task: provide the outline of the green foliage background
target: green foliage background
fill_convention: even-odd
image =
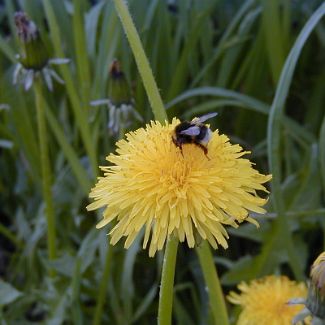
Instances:
[[[106,155],[114,149],[115,138],[107,131],[108,114],[105,107],[91,107],[89,101],[107,97],[108,68],[113,59],[118,57],[131,85],[137,109],[147,123],[153,117],[137,69],[112,1],[56,0],[18,1],[0,1],[0,105],[0,144],[0,324],[100,324],[155,324],[160,276],[163,255],[159,252],[153,260],[141,248],[141,238],[126,252],[122,242],[114,247],[108,246],[107,229],[98,231],[94,227],[100,216],[86,212],[87,197]],[[249,224],[230,230],[229,249],[215,251],[215,257],[225,294],[241,281],[268,274],[284,274],[302,281],[308,274],[310,263],[324,248],[325,212],[325,66],[324,55],[325,39],[324,18],[310,34],[302,28],[323,1],[256,0],[236,1],[214,0],[169,2],[156,0],[129,0],[129,6],[151,65],[169,117],[177,116],[185,120],[211,111],[220,112],[211,127],[229,135],[231,140],[252,151],[251,158],[262,173],[272,172],[274,176],[266,216],[256,216],[262,225],[259,230]],[[51,56],[71,58],[71,64],[57,68],[66,85],[55,84],[54,93],[45,92],[47,128],[51,162],[58,256],[55,261],[48,261],[46,238],[46,223],[41,184],[41,166],[37,130],[34,94],[12,84],[12,76],[19,50],[12,14],[19,9],[26,11],[37,24]],[[179,249],[175,283],[174,324],[212,324],[204,282],[197,258],[184,244]],[[301,52],[294,45],[299,33],[303,47]],[[56,270],[55,278],[48,275],[50,267]],[[229,306],[233,322],[237,312]],[[130,130],[142,126],[135,120]]]

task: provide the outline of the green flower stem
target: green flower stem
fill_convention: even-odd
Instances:
[[[126,4],[123,0],[114,0],[116,10],[119,16],[134,56],[137,64],[138,69],[144,84],[145,89],[149,99],[155,119],[161,122],[167,121],[167,115],[157,86],[154,78],[147,58],[140,40],[139,36],[137,32]]]
[[[168,325],[172,324],[172,314],[173,292],[173,288],[175,271],[177,252],[178,245],[178,241],[175,237],[170,237],[167,243],[164,257],[162,274],[160,292],[159,302],[158,319],[158,325]]]
[[[167,121],[167,115],[157,86],[154,78],[147,58],[143,48],[139,37],[127,7],[126,3],[122,0],[114,0],[115,6],[127,37],[131,48],[150,103],[155,119],[161,122]],[[178,242],[175,238],[170,238],[167,243],[164,258],[161,283],[158,316],[158,325],[170,325],[172,320],[172,311],[173,289],[176,261]]]
[[[47,133],[45,115],[44,111],[46,106],[42,93],[42,89],[41,80],[37,76],[34,82],[35,97],[37,114],[38,132],[40,149],[40,153],[42,177],[42,184],[43,198],[45,202],[45,211],[47,222],[47,240],[48,248],[49,260],[54,260],[56,257],[56,238],[55,217],[52,197],[51,188],[51,173],[49,157],[47,137]],[[50,270],[50,274],[53,275],[54,274],[53,270]]]
[[[93,325],[100,325],[101,323],[102,316],[106,293],[108,280],[109,280],[111,265],[112,258],[113,254],[113,247],[109,246],[108,250],[107,250],[105,263],[104,270],[101,281],[99,286],[99,290],[97,302],[94,316],[93,321]]]
[[[225,325],[229,325],[229,321],[225,302],[222,289],[220,283],[219,279],[211,251],[207,241],[203,241],[196,249],[199,259],[204,276],[204,277],[208,290],[210,305],[215,322],[215,324]]]

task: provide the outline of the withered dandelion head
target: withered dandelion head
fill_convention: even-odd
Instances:
[[[227,297],[230,302],[241,306],[242,310],[238,319],[237,325],[290,325],[294,316],[304,308],[298,305],[293,306],[286,304],[290,299],[297,296],[306,297],[307,293],[307,289],[304,283],[297,283],[284,276],[272,276],[274,275],[251,281],[249,284],[242,282],[237,286],[241,293],[230,292],[229,296]],[[306,324],[310,324],[310,319],[306,319]]]
[[[323,298],[325,301],[325,252],[322,252],[317,258],[314,262],[311,268],[310,277],[312,282],[318,289],[320,294]]]
[[[51,92],[53,89],[53,79],[62,84],[64,83],[57,73],[53,70],[51,66],[54,65],[66,64],[70,60],[63,58],[50,58],[44,43],[43,42],[39,31],[35,23],[30,19],[26,13],[20,11],[15,13],[14,20],[20,45],[21,54],[17,54],[16,57],[18,61],[13,74],[13,83],[15,84],[19,83],[23,84],[26,91],[30,89],[34,81],[37,76],[43,76],[45,83]]]
[[[113,165],[101,167],[105,175],[99,179],[89,196],[95,200],[86,209],[92,210],[104,207],[103,219],[96,227],[101,228],[116,219],[117,223],[110,233],[112,245],[116,244],[122,237],[126,237],[125,248],[129,247],[142,228],[145,228],[143,247],[145,249],[151,237],[149,255],[154,256],[155,252],[162,249],[169,235],[174,235],[182,242],[186,239],[189,247],[193,247],[198,235],[209,242],[216,249],[218,244],[226,248],[228,235],[223,225],[237,226],[244,220],[258,225],[257,221],[249,216],[249,211],[264,213],[262,206],[266,203],[266,199],[258,197],[256,190],[267,191],[262,184],[270,180],[271,176],[262,175],[252,167],[252,162],[241,157],[246,154],[239,145],[231,145],[227,136],[221,135],[216,131],[212,133],[208,146],[207,157],[201,148],[193,144],[184,144],[181,151],[172,141],[173,130],[181,122],[174,118],[172,123],[163,124],[154,121],[149,125],[127,134],[125,139],[118,141],[116,154],[110,154],[106,159]]]
[[[311,268],[310,276],[310,280],[308,283],[308,291],[307,298],[298,297],[291,300],[289,302],[290,305],[299,305],[305,307],[297,313],[293,319],[292,324],[298,324],[306,319],[310,319],[312,317],[312,325],[325,324],[325,252],[322,252],[317,258],[314,262]]]
[[[310,313],[314,318],[320,318],[320,323],[325,324],[325,252],[322,252],[316,259],[313,264],[311,268],[310,276],[310,280],[308,290],[308,296],[305,303],[306,308],[308,309]]]

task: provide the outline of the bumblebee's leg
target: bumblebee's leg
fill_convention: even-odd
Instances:
[[[180,149],[181,153],[184,159],[184,156],[182,148],[182,144],[178,144],[180,145],[178,146]]]
[[[179,148],[183,157],[184,157],[182,149],[182,144],[177,141],[173,136],[172,139],[172,140],[175,146]]]
[[[202,149],[204,153],[208,160],[210,160],[210,159],[207,154],[208,154],[208,152],[207,148],[203,145],[199,143],[197,145]]]

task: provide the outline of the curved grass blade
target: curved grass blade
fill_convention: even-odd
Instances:
[[[235,91],[222,88],[218,87],[201,87],[188,90],[183,93],[175,98],[166,105],[166,109],[169,109],[173,106],[181,102],[194,97],[201,96],[211,96],[225,98],[224,105],[230,105],[230,106],[243,108],[255,111],[256,112],[268,115],[270,111],[269,105],[261,101],[249,96],[239,93]],[[316,141],[316,139],[312,133],[311,133],[289,117],[284,117],[283,122],[291,133],[295,134],[299,134],[302,140],[308,144],[312,143]],[[205,112],[204,109],[208,110],[212,105],[217,104],[213,107],[217,107],[222,105],[222,100],[219,102],[211,103],[202,104],[202,106],[197,107],[198,111],[197,112],[195,107],[187,111],[186,116],[187,118],[188,114],[201,113]]]
[[[322,179],[322,185],[324,198],[325,200],[325,115],[322,122],[322,124],[319,137],[319,153],[320,171]]]
[[[86,177],[87,174],[84,168],[81,164],[76,154],[76,153],[71,145],[67,140],[65,135],[60,126],[59,123],[50,109],[47,106],[46,112],[46,116],[49,124],[60,146],[66,157],[66,158],[70,165],[71,169],[83,190],[84,194],[88,194],[91,187],[90,180]]]
[[[287,58],[281,73],[275,96],[271,108],[268,124],[267,137],[268,155],[270,170],[273,176],[272,181],[273,202],[275,210],[279,215],[277,226],[277,229],[286,229],[287,246],[290,264],[297,279],[302,279],[303,275],[298,257],[295,251],[290,232],[285,215],[285,211],[281,188],[281,154],[280,150],[281,130],[281,126],[284,116],[284,107],[293,76],[294,70],[296,66],[303,47],[312,32],[320,20],[325,14],[325,3],[323,3],[314,13],[307,22],[298,37]],[[262,252],[262,254],[270,254],[270,248],[266,251]]]
[[[95,147],[92,142],[92,139],[86,112],[82,108],[80,101],[79,96],[76,89],[73,78],[71,73],[66,65],[62,65],[60,68],[61,73],[65,82],[65,86],[68,94],[78,127],[87,153],[91,162],[93,173],[95,175],[97,174],[98,168],[97,160],[96,156]],[[44,0],[43,4],[48,21],[56,55],[59,57],[64,57],[64,52],[63,52],[61,39],[60,30],[51,2],[48,0]]]
[[[90,69],[88,56],[87,52],[86,37],[84,20],[82,8],[82,4],[80,0],[73,0],[74,7],[73,22],[73,26],[75,46],[75,53],[78,73],[78,77],[84,109],[89,107],[90,95],[91,82],[90,81]]]
[[[223,53],[224,47],[226,44],[231,35],[234,31],[243,17],[252,6],[255,2],[254,0],[247,0],[238,11],[220,40],[217,46],[214,54],[210,61],[206,63],[206,64],[194,80],[191,85],[191,87],[199,83],[199,82],[218,59],[221,55]]]

